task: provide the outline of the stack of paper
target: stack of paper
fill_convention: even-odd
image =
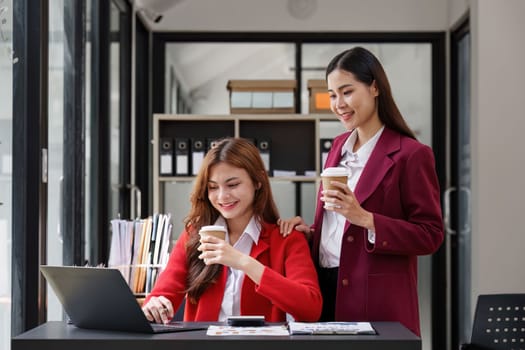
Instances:
[[[118,268],[122,274],[125,280],[129,283],[130,275],[130,267],[132,259],[133,249],[133,227],[132,222],[121,220],[111,220],[112,233],[108,266]]]

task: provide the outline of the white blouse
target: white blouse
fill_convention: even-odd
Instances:
[[[245,275],[243,271],[227,267],[228,271],[228,274],[226,283],[218,321],[226,321],[229,316],[240,316],[241,289],[243,281]],[[244,254],[249,255],[251,251],[253,244],[257,244],[260,236],[261,227],[253,217],[252,217],[241,236],[232,247]],[[227,230],[227,225],[223,217],[219,217],[214,225],[223,225]],[[226,234],[226,242],[230,243],[229,238],[229,231]]]
[[[319,262],[321,267],[330,268],[339,266],[341,248],[343,233],[346,221],[345,217],[336,212],[324,210],[319,256]],[[342,158],[339,167],[344,167],[348,170],[349,175],[347,184],[350,190],[354,191],[364,168],[376,144],[384,129],[384,125],[376,134],[355,152],[352,151],[357,138],[357,131],[352,132],[341,149]],[[368,229],[368,239],[371,244],[375,243],[375,232]]]

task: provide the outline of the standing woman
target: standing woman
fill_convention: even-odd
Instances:
[[[195,182],[191,198],[191,210],[185,221],[185,228],[172,251],[166,268],[161,274],[143,307],[143,312],[150,321],[166,323],[171,319],[184,298],[186,298],[184,321],[225,321],[228,316],[249,315],[263,315],[268,322],[285,322],[287,313],[299,321],[317,321],[321,312],[322,300],[315,268],[308,250],[308,244],[303,234],[295,231],[287,239],[281,235],[277,224],[278,214],[273,198],[268,177],[258,150],[251,142],[240,138],[228,138],[219,143],[207,153]],[[226,229],[226,240],[208,235],[201,238],[199,234],[200,228],[209,225],[220,225]]]
[[[375,56],[364,48],[356,47],[336,55],[327,66],[326,76],[332,111],[348,131],[334,139],[325,167],[342,167],[348,170],[348,184],[332,182],[339,190],[320,190],[313,226],[309,227],[301,217],[280,221],[281,233],[285,235],[295,229],[305,232],[311,238],[312,254],[317,265],[324,304],[321,321],[399,321],[416,334],[420,335],[417,286],[417,256],[435,253],[443,241],[443,229],[440,202],[440,192],[433,153],[429,147],[419,142],[404,120],[393,99],[389,83],[383,68]],[[325,209],[324,203],[331,203]]]

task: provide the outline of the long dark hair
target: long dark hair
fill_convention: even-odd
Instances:
[[[190,236],[186,248],[187,252],[188,274],[186,283],[188,287],[187,292],[190,302],[196,302],[207,288],[216,281],[222,268],[221,264],[206,265],[198,257],[201,253],[196,249],[200,245],[198,232],[202,226],[214,224],[220,214],[212,205],[208,198],[208,185],[211,167],[219,163],[224,162],[235,167],[245,169],[254,184],[261,184],[256,191],[253,204],[253,215],[258,222],[276,223],[279,217],[278,211],[274,201],[268,176],[258,150],[252,143],[245,139],[239,138],[227,138],[222,140],[213,148],[209,150],[204,159],[200,170],[196,178],[192,193],[190,197],[191,209],[185,220],[185,228]]]
[[[378,99],[378,112],[379,118],[385,126],[411,138],[416,139],[414,132],[408,126],[401,114],[393,98],[390,85],[384,69],[378,59],[369,51],[362,47],[354,47],[337,55],[331,60],[326,69],[326,78],[333,71],[337,69],[343,70],[351,73],[361,82],[369,86],[375,82],[379,92]]]

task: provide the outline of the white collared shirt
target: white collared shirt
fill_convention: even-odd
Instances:
[[[228,267],[228,274],[226,283],[218,321],[226,321],[228,316],[236,316],[240,315],[241,289],[243,281],[245,275],[243,271]],[[260,236],[261,228],[260,224],[252,217],[241,235],[233,247],[242,253],[248,255],[250,254],[253,244],[257,244]],[[227,225],[223,217],[219,217],[215,223],[215,225],[223,225],[227,230]],[[226,242],[230,243],[229,236],[229,231],[226,234]]]
[[[341,248],[343,233],[346,221],[345,217],[335,212],[325,210],[323,217],[320,247],[319,254],[319,262],[321,267],[338,267],[339,265]],[[357,139],[357,131],[352,132],[341,149],[342,158],[339,167],[344,167],[349,170],[349,175],[347,184],[350,190],[354,191],[364,168],[376,144],[384,129],[384,125],[376,134],[355,152],[352,151]],[[371,244],[375,243],[375,232],[368,229],[368,239]]]

